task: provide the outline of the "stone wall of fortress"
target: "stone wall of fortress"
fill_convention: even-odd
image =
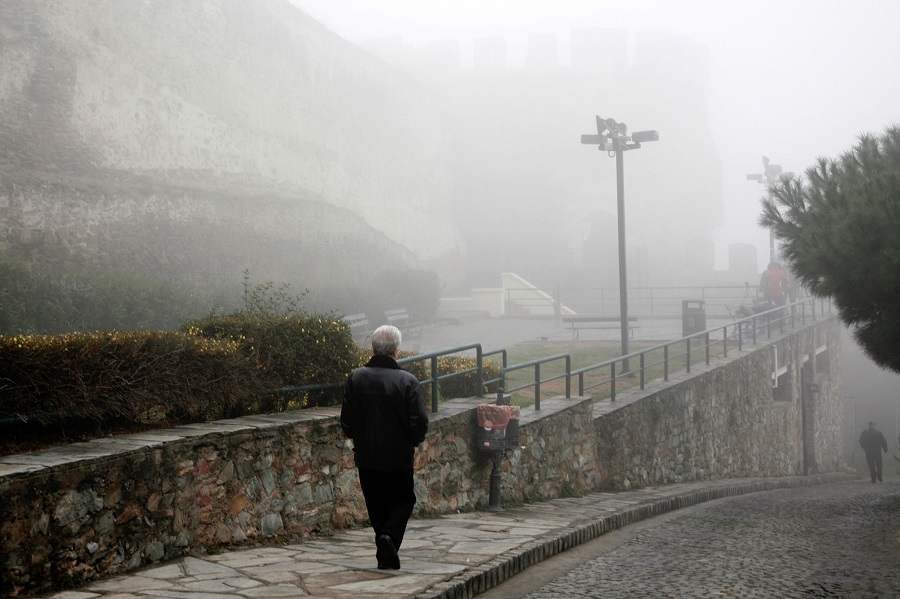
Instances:
[[[102,203],[107,214],[101,234],[132,223],[122,219],[139,204],[147,215],[193,223],[202,208],[206,221],[216,222],[220,204],[226,221],[292,203],[272,223],[299,228],[326,227],[340,237],[345,230],[385,239],[365,251],[377,253],[384,246],[401,246],[388,257],[411,256],[427,259],[453,252],[457,241],[449,221],[439,112],[427,91],[382,61],[342,40],[283,0],[201,2],[90,0],[11,0],[0,4],[0,225],[0,248],[20,249],[23,239],[33,244],[61,236],[89,246],[97,241],[97,226],[71,227],[71,222],[89,221]],[[306,205],[333,207],[330,217],[310,223]]]

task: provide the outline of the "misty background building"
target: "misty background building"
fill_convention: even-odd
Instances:
[[[335,272],[350,287],[378,269],[395,266],[437,270],[446,289],[495,283],[498,272],[516,271],[540,286],[616,286],[615,165],[605,154],[578,142],[598,115],[626,122],[631,130],[658,129],[662,140],[626,157],[626,208],[631,285],[714,283],[712,231],[722,220],[721,174],[706,124],[709,83],[705,49],[687,40],[663,34],[630,34],[624,30],[586,29],[573,31],[570,48],[561,48],[554,36],[537,32],[529,38],[525,67],[510,67],[504,38],[477,40],[472,65],[462,65],[459,42],[447,41],[413,49],[387,39],[359,49],[283,0],[248,3],[230,0],[209,4],[12,0],[0,6],[2,57],[0,144],[4,151],[0,189],[0,249],[33,261],[84,262],[172,277],[234,279],[247,267],[264,279],[291,281],[313,289],[334,284]]]
[[[473,285],[490,284],[496,271],[514,270],[540,286],[617,286],[617,244],[615,162],[594,148],[580,145],[580,134],[593,131],[595,115],[628,123],[630,130],[659,129],[661,141],[625,156],[626,215],[630,281],[634,285],[712,284],[715,279],[712,231],[721,224],[723,205],[720,163],[708,129],[709,62],[704,48],[686,39],[664,34],[640,33],[632,40],[624,29],[585,28],[572,30],[569,47],[561,48],[555,35],[536,32],[529,37],[523,66],[511,67],[504,38],[475,39],[471,65],[463,65],[461,43],[443,40],[420,48],[404,47],[398,37],[369,42],[363,47],[423,82],[435,95],[450,122],[449,150],[454,222],[465,245],[465,274]],[[740,285],[745,274],[740,273],[729,282]]]

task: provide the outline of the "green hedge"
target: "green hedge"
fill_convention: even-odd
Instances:
[[[241,313],[222,316],[212,315],[185,325],[182,329],[190,334],[216,339],[223,339],[238,343],[242,352],[252,359],[274,384],[267,389],[279,389],[316,384],[343,381],[351,370],[360,364],[360,352],[345,323],[334,314],[278,316]],[[297,392],[282,392],[265,395],[263,411],[276,411],[292,408],[339,404],[341,400],[340,386],[319,391]]]
[[[63,437],[102,433],[105,428],[126,424],[163,425],[223,418],[249,413],[258,409],[257,389],[272,384],[265,372],[250,361],[235,342],[207,339],[176,332],[107,332],[103,333],[78,333],[50,336],[38,335],[0,336],[0,419],[13,434],[23,433],[26,426],[62,427]]]
[[[343,321],[334,315],[298,315],[277,317],[243,313],[224,316],[210,316],[187,325],[179,332],[119,332],[0,336],[0,437],[4,438],[0,453],[26,451],[35,447],[20,444],[34,442],[58,443],[135,430],[322,405],[340,405],[346,375],[369,360],[371,351],[356,345]],[[475,371],[439,382],[441,400],[477,395]],[[438,359],[439,375],[473,369],[476,359],[463,356],[446,356]],[[429,359],[403,366],[423,381],[431,377]],[[485,380],[498,377],[500,367],[487,359],[483,364]],[[297,391],[291,387],[332,382],[333,386],[317,391]],[[483,386],[485,394],[495,393],[497,384]],[[431,385],[422,386],[430,407]]]

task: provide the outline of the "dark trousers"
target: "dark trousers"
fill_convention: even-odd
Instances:
[[[871,482],[882,481],[882,457],[880,447],[878,452],[866,452],[866,459],[870,472]]]
[[[359,468],[360,481],[370,520],[376,536],[388,534],[398,551],[402,543],[408,521],[411,517],[416,500],[414,489],[413,469],[395,471],[382,471]]]

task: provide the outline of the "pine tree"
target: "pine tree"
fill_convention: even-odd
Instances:
[[[869,134],[860,136],[856,145],[837,159],[820,158],[805,173],[805,178],[787,175],[769,188],[769,196],[762,201],[763,207],[760,224],[771,228],[782,244],[784,258],[798,279],[816,296],[832,298],[837,308],[840,318],[852,331],[865,352],[879,365],[900,373],[900,220],[900,126],[890,126],[880,137]]]

